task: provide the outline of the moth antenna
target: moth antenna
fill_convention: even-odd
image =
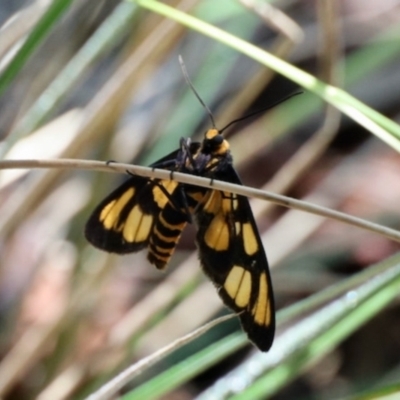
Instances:
[[[291,94],[277,101],[271,105],[255,111],[247,115],[240,118],[234,120],[229,123],[223,128],[219,131],[221,133],[231,126],[236,123],[244,120],[274,107],[288,100],[293,97],[303,93],[304,92],[300,91]]]
[[[216,126],[212,113],[208,107],[201,98],[200,96],[194,87],[189,77],[186,67],[182,58],[180,54],[179,57],[179,61],[181,68],[183,74],[186,82],[189,86],[194,94],[201,104],[206,111],[211,121],[212,125],[213,128],[217,129]]]

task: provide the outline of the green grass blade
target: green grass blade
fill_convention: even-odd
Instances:
[[[217,382],[198,399],[205,399],[211,397],[215,399],[223,399],[228,397],[236,400],[249,399],[262,399],[271,395],[300,374],[304,369],[317,361],[362,325],[376,315],[397,297],[400,289],[400,259],[398,255],[372,268],[377,273],[357,288],[351,290],[286,331],[278,338],[268,355],[257,354],[224,378]],[[240,392],[236,390],[240,385]]]
[[[400,256],[395,256],[323,291],[278,313],[277,319],[279,324],[295,319],[314,308],[329,301],[330,303],[293,327],[278,339],[269,353],[257,353],[248,361],[212,387],[200,397],[205,399],[210,395],[218,399],[233,395],[232,387],[237,387],[237,383],[243,379],[250,384],[237,398],[263,398],[266,394],[271,394],[300,373],[303,367],[324,355],[342,340],[385,307],[399,293],[400,277]],[[243,333],[237,333],[222,340],[197,353],[149,380],[126,395],[124,399],[134,400],[143,398],[150,399],[156,398],[167,393],[193,377],[246,344],[247,339]],[[253,376],[255,369],[258,375]],[[262,379],[256,379],[262,374]]]
[[[328,85],[306,72],[278,58],[262,49],[231,34],[194,17],[154,0],[132,0],[141,6],[172,19],[184,25],[231,47],[279,73],[308,90],[312,92],[336,107],[345,114],[373,133],[382,140],[395,149],[400,152],[400,126],[396,123],[350,95],[344,90]]]
[[[74,0],[54,0],[37,24],[13,59],[8,66],[3,72],[0,77],[0,93],[1,95],[4,91],[13,80],[24,65],[30,56],[48,34],[54,25],[66,11],[73,1]]]
[[[43,120],[50,114],[63,98],[74,86],[89,68],[92,64],[113,47],[120,37],[128,30],[137,9],[135,5],[123,2],[118,6],[87,41],[77,53],[67,64],[42,94],[38,98],[32,106],[18,123],[10,135],[6,145],[2,150],[4,152],[14,143],[19,139],[38,127]]]
[[[124,400],[140,400],[145,399],[147,400],[156,399],[174,388],[187,381],[217,362],[223,359],[240,347],[243,343],[243,335],[239,333],[231,335],[199,352],[174,366],[138,387],[123,397]]]

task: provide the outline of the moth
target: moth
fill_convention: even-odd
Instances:
[[[151,179],[133,175],[100,203],[91,215],[86,225],[85,236],[92,245],[108,252],[123,254],[147,249],[149,261],[159,269],[164,269],[172,256],[185,226],[194,220],[197,228],[196,240],[201,266],[216,288],[225,305],[238,314],[243,328],[252,342],[262,351],[268,351],[272,345],[275,329],[274,297],[267,259],[247,197],[228,192],[179,183],[174,180]],[[150,166],[170,170],[172,179],[174,171],[237,184],[241,182],[234,168],[228,142],[221,133],[238,120],[233,121],[220,131],[216,128],[212,115],[189,81],[191,88],[210,116],[213,127],[205,132],[203,142],[193,142],[189,139],[181,139],[180,148]]]

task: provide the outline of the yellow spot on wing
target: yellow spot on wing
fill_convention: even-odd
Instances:
[[[237,195],[227,192],[223,192],[222,207],[224,213],[227,214],[238,208],[238,202]]]
[[[245,271],[243,278],[240,285],[239,289],[235,298],[235,302],[238,307],[245,307],[249,304],[250,300],[252,284],[252,279],[251,275],[249,271]]]
[[[153,223],[153,219],[152,215],[144,214],[137,204],[130,212],[127,218],[123,231],[123,236],[127,242],[141,242],[146,241],[150,233]]]
[[[230,297],[235,300],[236,305],[239,307],[243,307],[247,306],[250,300],[251,290],[251,276],[250,272],[239,266],[234,266],[229,273],[226,279],[224,284],[224,288]]]
[[[247,255],[251,255],[255,254],[258,250],[258,245],[257,241],[252,225],[249,223],[245,223],[242,225],[243,233],[242,235],[244,244],[244,249]]]
[[[239,235],[241,230],[241,226],[240,222],[235,222],[235,233],[237,237]]]
[[[129,188],[120,198],[113,200],[103,208],[100,214],[100,221],[102,221],[105,229],[111,229],[115,226],[119,219],[121,212],[128,202],[133,196],[135,192],[133,188]]]
[[[230,271],[226,279],[224,284],[224,288],[230,297],[234,299],[235,298],[242,279],[243,275],[245,271],[242,267],[236,266],[234,266]]]
[[[222,201],[222,207],[224,214],[230,213],[232,210],[232,200],[227,198],[224,198]]]
[[[236,195],[232,195],[234,196],[231,200],[231,207],[234,209],[232,210],[237,210],[238,208],[238,202],[237,197]]]
[[[223,251],[228,249],[229,245],[229,229],[225,219],[222,214],[217,214],[213,219],[210,224],[204,236],[204,240],[209,247],[217,251]]]
[[[105,206],[101,211],[100,216],[100,221],[102,221],[106,228],[109,229],[112,227],[112,223],[110,227],[107,226],[109,225],[112,218],[111,217],[110,215],[109,220],[106,221],[107,216],[111,213],[110,212],[114,206],[116,204],[117,200],[113,200]]]
[[[222,196],[221,192],[217,191],[212,191],[211,190],[210,195],[205,204],[203,210],[206,212],[214,214],[218,214],[220,212],[222,200]]]
[[[255,322],[259,325],[263,325],[268,326],[270,323],[270,307],[268,297],[268,290],[266,273],[264,271],[260,276],[258,297],[254,307],[253,306],[252,314],[253,312]]]

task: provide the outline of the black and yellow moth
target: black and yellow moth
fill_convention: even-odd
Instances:
[[[89,242],[103,250],[120,254],[135,252],[147,247],[149,261],[160,269],[165,268],[173,253],[184,228],[193,216],[197,226],[197,242],[201,264],[204,270],[216,287],[225,304],[239,314],[243,327],[249,337],[261,351],[266,351],[271,347],[274,335],[274,310],[272,289],[267,260],[251,210],[248,199],[242,196],[226,192],[179,183],[173,180],[161,180],[132,176],[98,205],[87,222],[85,233]],[[239,184],[240,180],[232,165],[232,160],[228,143],[217,129],[209,129],[202,143],[182,139],[180,149],[172,153],[151,166]]]
[[[132,175],[128,180],[114,191],[98,205],[87,222],[85,233],[87,240],[96,247],[106,251],[121,254],[134,252],[147,248],[149,261],[159,269],[166,267],[174,251],[185,226],[194,219],[197,227],[196,240],[201,264],[204,271],[214,284],[225,305],[236,312],[249,339],[262,351],[269,351],[273,341],[275,328],[274,303],[271,280],[266,256],[249,203],[246,197],[222,191],[179,183],[173,180],[151,179]],[[242,184],[233,166],[228,142],[222,135],[223,130],[217,130],[210,112],[209,113],[214,127],[206,132],[202,142],[192,142],[188,139],[181,139],[180,148],[152,165],[153,168],[163,168],[171,171],[172,178],[175,171],[238,184]]]

